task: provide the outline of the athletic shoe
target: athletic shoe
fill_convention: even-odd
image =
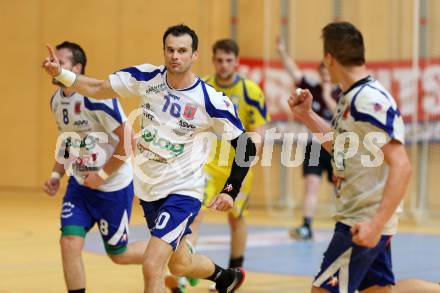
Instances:
[[[313,234],[312,229],[306,226],[301,226],[297,228],[290,231],[289,234],[292,238],[299,240],[310,240],[313,238]]]
[[[174,293],[186,293],[186,285],[187,281],[185,277],[177,277],[172,275],[169,275],[165,276],[165,286],[170,289],[171,292]]]
[[[230,268],[227,270],[231,270],[232,271],[234,275],[234,279],[232,283],[226,288],[220,288],[216,286],[216,290],[217,289],[219,293],[230,293],[234,292],[244,283],[245,279],[246,272],[245,271],[243,268]]]

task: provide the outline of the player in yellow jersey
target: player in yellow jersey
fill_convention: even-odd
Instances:
[[[264,94],[258,85],[252,81],[241,76],[236,72],[239,64],[239,48],[235,41],[228,39],[224,39],[216,42],[213,46],[213,63],[215,67],[215,74],[204,78],[207,83],[211,85],[218,91],[222,92],[231,99],[236,109],[238,115],[246,131],[250,133],[257,133],[263,141],[264,126],[269,119]],[[239,195],[234,203],[234,207],[228,215],[231,234],[231,249],[229,267],[241,267],[243,263],[247,237],[247,228],[245,220],[252,183],[252,169],[250,169],[242,186]],[[213,145],[211,154],[215,157],[205,167],[207,181],[205,186],[204,201],[202,210],[206,210],[206,204],[210,202],[215,195],[222,190],[224,182],[229,175],[234,155],[234,149],[220,154],[221,141],[217,141],[217,143]],[[201,212],[196,218],[191,228],[193,232],[192,240],[195,244],[197,240],[199,223],[203,220],[204,212]],[[253,141],[258,145],[258,140]],[[215,155],[213,153],[215,145]]]

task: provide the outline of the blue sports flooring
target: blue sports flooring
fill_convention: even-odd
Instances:
[[[245,268],[250,271],[303,276],[314,276],[318,269],[322,258],[322,254],[326,248],[332,234],[332,230],[315,230],[315,241],[297,241],[289,238],[287,228],[275,227],[250,226],[248,245],[245,262]],[[437,282],[440,278],[440,235],[430,235],[415,233],[400,233],[394,237],[392,241],[393,265],[395,274],[397,279],[415,277]],[[197,251],[206,255],[220,265],[226,266],[229,256],[229,229],[227,225],[203,224],[201,230],[199,243],[197,247]],[[105,253],[104,248],[98,231],[94,230],[87,235],[85,249],[92,252]],[[146,225],[130,227],[130,241],[142,240],[149,237]]]

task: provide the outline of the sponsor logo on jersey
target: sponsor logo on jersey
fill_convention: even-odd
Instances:
[[[173,131],[176,135],[183,136],[187,135],[192,136],[196,127],[195,125],[183,120],[179,120],[179,128],[175,129],[173,129]]]
[[[66,148],[67,149],[71,147],[76,148],[84,148],[88,150],[95,148],[98,138],[97,138],[93,136],[89,135],[82,139],[73,139],[70,137],[64,140],[63,144],[65,144]]]
[[[139,143],[138,142],[137,147],[142,156],[149,160],[155,161],[161,163],[167,163],[167,159],[153,152],[149,149],[148,148],[143,146]]]
[[[76,102],[74,108],[74,113],[76,114],[80,114],[81,112],[81,102]]]
[[[156,85],[149,85],[147,88],[145,93],[147,94],[154,93],[158,93],[166,90],[166,85],[163,83]]]
[[[148,103],[146,103],[142,105],[142,110],[143,116],[147,119],[151,121],[154,121],[155,119],[154,115],[151,112],[151,105]]]
[[[183,120],[180,120],[179,122],[179,126],[181,126],[183,128],[195,129],[196,127],[195,125],[187,122]]]
[[[86,120],[78,120],[74,122],[74,125],[77,126],[86,126],[88,125],[88,121]]]
[[[374,106],[373,107],[375,112],[377,112],[382,111],[383,107],[380,103],[374,103]]]
[[[342,115],[342,119],[344,120],[348,118],[348,114],[350,113],[350,109],[351,109],[349,105],[344,111]]]
[[[191,104],[186,104],[184,110],[183,117],[188,120],[193,120],[197,111],[198,106]]]
[[[184,149],[184,144],[175,143],[175,144],[164,138],[158,137],[158,130],[156,129],[152,132],[147,129],[144,129],[142,135],[142,139],[146,142],[152,145],[162,149],[167,150],[175,157],[183,153]]]

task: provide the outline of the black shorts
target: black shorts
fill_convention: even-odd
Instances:
[[[322,176],[323,171],[327,171],[327,177],[330,183],[332,180],[332,172],[331,157],[329,153],[317,142],[313,143],[313,155],[312,152],[312,142],[308,142],[306,148],[305,153],[305,157],[303,165],[303,176],[311,174]],[[319,153],[316,149],[320,148]],[[319,154],[319,157],[316,156]]]

